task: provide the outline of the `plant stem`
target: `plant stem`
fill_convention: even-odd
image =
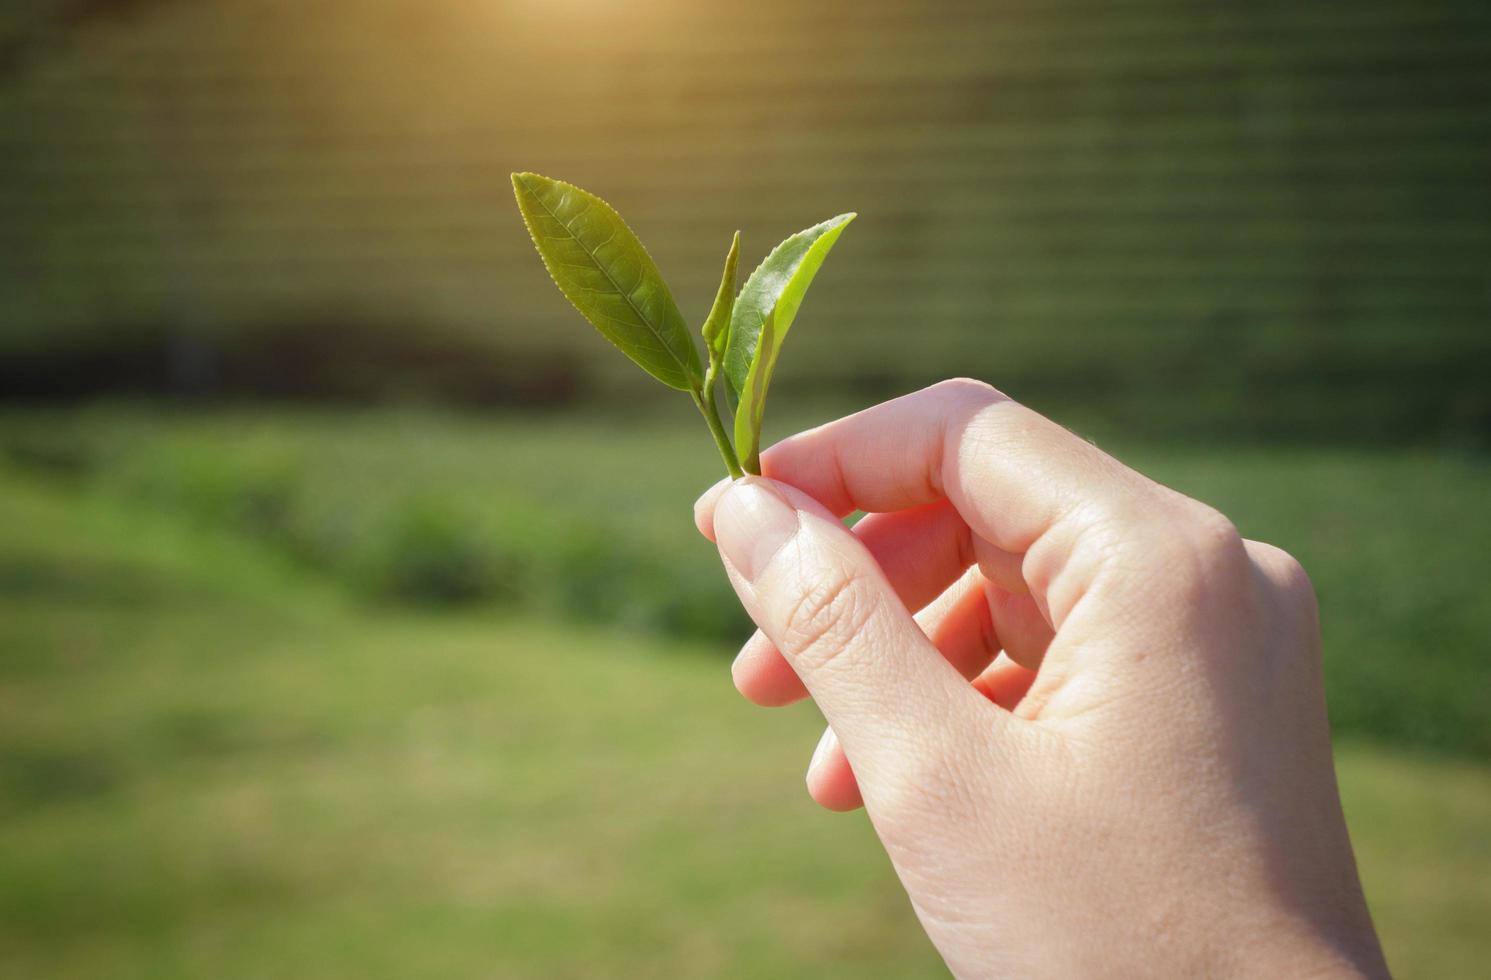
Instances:
[[[719,417],[718,404],[715,388],[715,373],[712,366],[706,375],[702,391],[697,389],[691,390],[691,395],[708,426],[731,477],[737,479],[745,475]]]

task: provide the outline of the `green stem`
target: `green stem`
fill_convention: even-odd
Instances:
[[[696,389],[691,390],[691,396],[705,420],[716,443],[722,458],[731,477],[737,479],[745,475],[720,419],[714,381],[714,372],[711,368],[707,373],[702,392]]]

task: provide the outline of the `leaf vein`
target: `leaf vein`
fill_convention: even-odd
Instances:
[[[590,258],[594,266],[626,301],[643,325],[652,333],[660,348],[677,364],[685,378],[692,378],[688,366],[678,353],[670,348],[662,334],[661,328],[653,323],[638,307],[628,292],[624,291],[620,285],[581,238],[572,225],[558,214],[541,195],[534,193],[533,197],[549,216],[568,232],[572,238]],[[582,196],[581,201],[587,209],[594,206],[592,202]],[[584,213],[583,209],[575,218],[577,222]],[[611,316],[617,322],[625,322]]]

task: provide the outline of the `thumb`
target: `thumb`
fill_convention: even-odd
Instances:
[[[929,642],[862,543],[822,506],[792,487],[752,476],[727,487],[713,512],[714,534],[727,572],[748,613],[795,670],[837,734],[867,789],[878,772],[905,764],[908,750],[937,756],[940,742],[965,736],[976,722],[987,738],[990,712],[998,713]]]

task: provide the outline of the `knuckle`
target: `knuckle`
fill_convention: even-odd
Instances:
[[[1204,504],[1196,504],[1194,515],[1188,526],[1189,540],[1194,551],[1208,567],[1229,567],[1237,565],[1245,556],[1242,536],[1232,521],[1218,511]]]
[[[1209,597],[1232,595],[1246,583],[1250,566],[1243,539],[1234,524],[1218,511],[1196,501],[1176,495],[1172,503],[1149,514],[1142,520],[1143,533],[1126,536],[1132,559],[1155,574],[1153,582],[1167,593],[1182,597],[1188,602],[1200,602]]]
[[[866,584],[859,572],[845,571],[816,582],[800,595],[786,613],[782,629],[783,648],[791,653],[798,666],[814,670],[827,666],[843,652],[867,623],[873,607]]]
[[[987,382],[967,377],[957,377],[941,381],[931,386],[928,390],[955,397],[972,401],[988,402],[1004,399],[1004,395]]]
[[[1247,554],[1242,536],[1231,520],[1212,507],[1190,499],[1184,499],[1178,512],[1167,516],[1169,552],[1164,558],[1191,569],[1202,578],[1209,580],[1234,574],[1246,566]]]
[[[1297,607],[1314,616],[1317,604],[1316,594],[1313,585],[1304,567],[1292,554],[1276,546],[1259,542],[1247,542],[1247,550],[1254,563],[1279,595]]]
[[[1267,543],[1254,543],[1250,548],[1256,561],[1266,570],[1271,579],[1285,591],[1295,592],[1313,589],[1302,565],[1293,555],[1281,548]]]

